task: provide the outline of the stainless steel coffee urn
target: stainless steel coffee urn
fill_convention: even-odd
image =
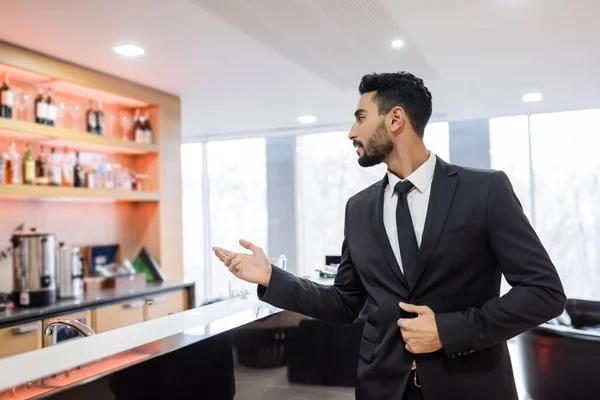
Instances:
[[[57,275],[58,297],[59,299],[78,298],[82,296],[84,291],[83,274],[83,260],[80,253],[80,247],[76,246],[66,246],[64,242],[60,242],[58,252],[58,268]]]
[[[57,257],[56,236],[52,234],[39,232],[34,228],[29,231],[14,233],[11,239],[13,248],[13,284],[14,300],[17,305],[36,307],[50,305],[56,303],[56,284],[55,280]]]

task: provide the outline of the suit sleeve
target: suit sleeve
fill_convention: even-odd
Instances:
[[[281,269],[274,266],[268,287],[258,285],[258,295],[260,299],[277,307],[296,312],[315,318],[324,320],[343,325],[352,323],[358,316],[363,307],[366,300],[366,292],[353,264],[347,236],[348,211],[349,202],[346,209],[344,237],[341,260],[335,280],[333,285],[321,285],[308,280],[299,278]]]
[[[440,338],[446,355],[451,358],[468,354],[510,339],[561,314],[564,309],[566,299],[562,285],[556,270],[549,256],[527,218],[507,176],[502,172],[492,173],[487,208],[487,223],[489,243],[493,255],[499,267],[512,288],[502,297],[489,300],[480,308],[470,308],[460,312],[436,314],[436,321]]]

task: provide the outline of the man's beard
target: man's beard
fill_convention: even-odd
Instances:
[[[371,167],[382,163],[385,159],[393,150],[394,146],[385,129],[385,122],[381,121],[372,136],[368,141],[366,148],[362,142],[355,140],[354,143],[355,147],[360,147],[364,149],[364,154],[358,158],[359,165],[363,167]]]

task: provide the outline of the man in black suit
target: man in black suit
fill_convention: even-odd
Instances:
[[[421,399],[432,400],[466,399],[481,400],[509,400],[518,398],[506,340],[561,314],[566,300],[561,281],[548,255],[526,217],[507,177],[503,172],[470,169],[448,164],[428,151],[423,142],[424,131],[432,112],[431,95],[422,80],[407,72],[364,75],[359,88],[361,96],[349,136],[357,149],[359,164],[366,167],[385,162],[389,171],[382,180],[352,197],[346,207],[342,260],[333,286],[325,286],[301,279],[271,265],[261,249],[246,241],[239,241],[252,254],[238,253],[214,247],[214,252],[238,278],[259,284],[258,293],[261,299],[278,307],[341,324],[353,323],[366,303],[366,321],[359,353],[357,400]],[[513,288],[499,298],[502,274]]]

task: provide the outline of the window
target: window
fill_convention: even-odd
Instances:
[[[205,296],[202,279],[204,272],[204,232],[203,185],[202,177],[203,165],[203,145],[199,143],[181,145],[182,179],[182,198],[183,232],[183,247],[184,279],[197,282],[196,297],[201,300]]]
[[[449,125],[445,122],[440,122],[438,123],[432,123],[427,125],[424,136],[424,142],[427,148],[434,152],[438,156],[447,162],[450,162],[449,145]]]
[[[531,174],[529,136],[529,125],[528,116],[524,115],[522,116],[517,116],[494,118],[489,120],[489,129],[491,168],[504,171],[508,176],[527,216],[532,222],[531,187]]]
[[[214,142],[207,143],[208,200],[209,204],[210,232],[210,246],[214,245],[238,251],[244,250],[239,246],[239,238],[249,240],[268,251],[267,246],[268,241],[267,232],[268,223],[267,208],[266,159],[265,139],[250,139]],[[209,297],[218,297],[229,296],[230,287],[236,292],[245,288],[253,291],[253,287],[235,279],[215,256],[211,255],[208,274],[210,278]]]
[[[532,115],[530,119],[532,151],[533,183],[532,188],[535,200],[535,227],[551,256],[561,276],[568,297],[600,298],[600,212],[600,182],[599,178],[600,164],[599,150],[600,146],[600,110],[582,111]]]
[[[345,209],[348,199],[361,190],[382,179],[386,172],[385,164],[369,168],[359,167],[355,150],[347,138],[347,132],[332,132],[320,134],[297,136],[296,177],[297,193],[298,267],[299,275],[314,275],[314,270],[323,266],[326,255],[340,255],[343,238]],[[428,125],[424,138],[427,147],[442,158],[449,162],[448,123],[436,123]]]

